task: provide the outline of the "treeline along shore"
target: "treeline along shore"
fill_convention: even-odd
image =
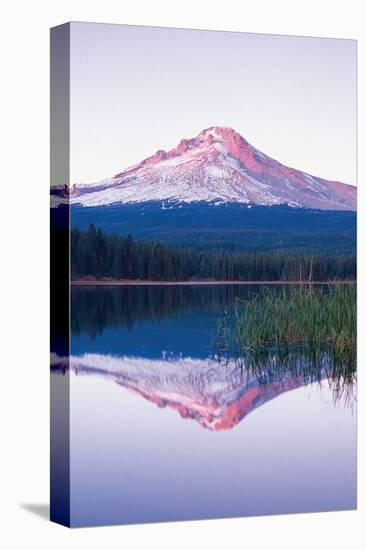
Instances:
[[[356,279],[356,259],[354,255],[346,256],[296,256],[259,253],[228,253],[224,251],[203,251],[174,247],[155,242],[137,241],[129,234],[125,237],[106,234],[92,224],[85,232],[73,227],[71,234],[71,278],[75,281],[90,278],[98,280],[107,279],[113,280],[184,281],[272,281],[344,281]]]

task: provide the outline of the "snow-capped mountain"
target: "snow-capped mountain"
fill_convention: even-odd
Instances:
[[[264,154],[252,146],[239,134],[230,128],[220,127],[210,127],[199,133],[195,138],[182,140],[176,148],[169,151],[159,150],[152,156],[112,177],[96,183],[86,184],[74,184],[70,190],[70,203],[88,207],[114,204],[137,203],[152,201],[171,201],[185,203],[204,201],[214,203],[235,203],[265,205],[286,204],[292,206],[328,210],[356,210],[356,187],[335,181],[328,181],[285,166]],[[58,193],[61,203],[66,194],[64,189]]]

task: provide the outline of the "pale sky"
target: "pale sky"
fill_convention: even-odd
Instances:
[[[111,176],[155,153],[159,149],[169,150],[177,145],[181,139],[194,137],[203,129],[214,125],[231,127],[261,151],[284,164],[324,178],[356,185],[356,41],[207,31],[203,31],[88,23],[71,23],[71,183],[94,182]]]

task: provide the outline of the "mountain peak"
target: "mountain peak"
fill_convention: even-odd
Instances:
[[[240,142],[248,143],[244,139],[240,134],[230,127],[212,126],[203,130],[198,134],[197,138],[211,138],[215,141],[222,142],[233,140]]]
[[[356,189],[349,185],[320,178],[286,166],[264,154],[249,143],[237,132],[230,127],[212,126],[202,130],[196,137],[182,139],[176,147],[168,151],[160,149],[151,156],[117,174],[113,177],[94,184],[74,185],[71,192],[71,201],[86,206],[154,201],[195,202],[199,201],[216,202],[234,202],[246,204],[271,205],[286,204],[291,206],[329,210],[356,210]]]
[[[153,155],[144,160],[141,164],[153,164],[167,158],[171,158],[185,153],[190,150],[206,146],[209,147],[215,144],[219,144],[228,145],[229,149],[235,154],[235,150],[234,145],[240,147],[248,145],[248,142],[236,131],[229,127],[212,126],[203,130],[194,138],[184,138],[179,142],[178,146],[168,152],[164,150],[159,150]]]

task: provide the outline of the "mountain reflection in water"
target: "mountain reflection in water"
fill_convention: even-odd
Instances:
[[[354,399],[354,386],[341,380],[332,380],[332,373],[325,367],[315,372],[300,368],[296,371],[282,370],[271,373],[267,371],[267,377],[251,368],[247,369],[243,361],[227,360],[224,364],[214,359],[203,359],[188,357],[153,359],[129,356],[117,356],[97,354],[85,354],[80,356],[70,356],[70,362],[65,358],[54,357],[52,364],[53,371],[65,374],[69,368],[75,375],[96,376],[110,380],[150,401],[159,407],[166,407],[176,410],[182,418],[195,419],[202,427],[215,431],[231,429],[256,408],[286,392],[311,383],[328,384],[333,390],[335,401],[344,396],[344,402],[351,406]]]
[[[65,399],[61,400],[59,412],[70,440],[70,498],[73,526],[80,526],[286,513],[355,509],[356,503],[356,417],[353,413],[355,398],[355,376],[343,378],[323,349],[315,362],[304,354],[270,353],[249,356],[215,351],[217,320],[235,307],[237,300],[245,300],[259,293],[259,286],[251,285],[166,287],[152,286],[71,288],[71,331],[69,348],[68,335],[61,332],[52,340],[51,377],[54,391],[69,398],[69,410]],[[267,289],[285,297],[290,289],[278,284]]]
[[[238,300],[242,302],[261,291],[259,285],[162,286],[104,287],[80,287],[71,289],[71,353],[69,361],[53,355],[53,371],[59,373],[69,369],[77,375],[91,375],[111,380],[161,407],[173,408],[184,418],[194,419],[203,427],[216,431],[232,428],[252,411],[285,392],[310,384],[327,385],[332,390],[334,401],[342,400],[351,407],[355,400],[355,372],[346,377],[335,368],[325,352],[315,366],[307,355],[271,353],[258,357],[218,356],[215,350],[215,335],[217,319],[225,312],[233,310]],[[285,298],[291,290],[291,286],[275,285],[270,287],[270,292],[278,293]]]

